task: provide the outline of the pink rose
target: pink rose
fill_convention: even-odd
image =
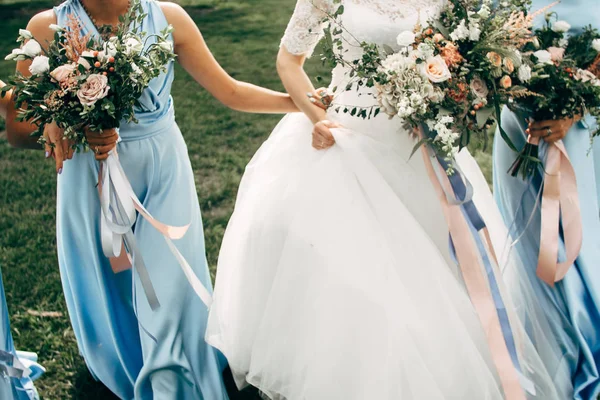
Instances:
[[[434,83],[440,83],[446,81],[452,77],[445,60],[439,55],[438,56],[432,57],[426,60],[426,62],[419,64],[420,71],[423,76],[427,78]]]
[[[71,64],[66,64],[56,68],[51,72],[50,73],[51,77],[53,78],[60,83],[63,83],[67,81],[72,75],[75,69],[75,65]]]
[[[565,49],[564,48],[554,47],[550,47],[547,49],[550,54],[551,58],[552,61],[557,62],[562,61],[563,58],[565,53]]]
[[[107,96],[108,92],[111,89],[108,85],[108,80],[106,76],[99,74],[91,74],[76,93],[80,101],[83,105],[90,106],[94,105],[97,101]]]

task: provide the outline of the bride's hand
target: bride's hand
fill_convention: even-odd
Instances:
[[[575,122],[581,118],[576,117],[572,118],[557,120],[553,120],[530,122],[527,131],[531,136],[540,138],[549,143],[555,142],[564,138]]]
[[[327,89],[322,87],[317,89],[313,92],[307,94],[312,104],[326,111],[331,105],[333,101],[334,97]]]
[[[118,140],[119,136],[116,129],[108,129],[101,132],[96,132],[86,129],[85,133],[90,148],[95,154],[96,160],[100,161],[108,159],[109,152],[115,148]]]
[[[314,126],[312,136],[312,145],[315,149],[320,150],[328,149],[335,144],[335,139],[331,131],[331,129],[340,127],[340,125],[336,123],[327,120],[323,120],[318,122]]]
[[[64,161],[72,158],[73,154],[73,142],[64,137],[64,130],[59,127],[56,123],[53,122],[45,126],[43,135],[45,140],[44,141],[45,152],[46,158],[53,157],[56,165],[56,171],[59,175],[62,173]]]

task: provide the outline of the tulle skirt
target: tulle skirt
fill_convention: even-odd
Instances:
[[[352,129],[335,129],[336,145],[323,152],[310,147],[312,124],[303,114],[293,114],[284,118],[247,167],[239,192],[235,211],[225,234],[219,261],[215,292],[207,332],[207,341],[226,355],[239,387],[252,383],[272,399],[303,400],[326,399],[354,400],[375,399],[504,399],[483,330],[448,250],[448,229],[420,157],[408,158],[415,141],[385,117],[369,121],[350,119],[341,122]],[[520,348],[525,373],[535,382],[537,399],[557,398],[551,381],[525,337],[521,337]]]

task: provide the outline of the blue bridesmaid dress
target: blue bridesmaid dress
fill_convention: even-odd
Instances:
[[[39,396],[34,386],[33,381],[41,376],[45,370],[37,364],[37,357],[35,353],[27,353],[17,352],[14,347],[13,340],[10,330],[10,324],[1,271],[0,273],[0,378],[0,400],[39,400]],[[15,367],[14,360],[15,358],[19,360],[24,367],[29,368],[29,375],[21,377],[15,376],[11,377],[7,367]]]
[[[594,122],[589,118],[575,125],[563,140],[576,173],[583,224],[583,244],[580,255],[566,277],[553,288],[536,277],[540,232],[540,209],[537,200],[541,182],[540,174],[527,182],[519,177],[512,177],[507,173],[516,156],[497,133],[494,143],[494,195],[504,219],[516,242],[515,249],[527,268],[521,272],[522,278],[530,283],[538,309],[545,313],[554,342],[550,346],[539,344],[540,355],[546,358],[546,365],[565,399],[596,400],[600,393],[600,214],[599,210],[600,192],[600,144],[597,140],[591,148],[589,129]],[[559,19],[569,21],[574,32],[589,24],[600,28],[600,10],[597,0],[567,0],[551,9],[558,13]],[[519,149],[525,144],[526,121],[505,109],[502,114],[502,125]],[[533,11],[548,5],[554,0],[533,0]],[[541,159],[545,156],[546,144],[542,143],[539,148]],[[560,242],[560,256],[564,256],[564,243]],[[544,23],[543,17],[538,17],[536,24]],[[528,320],[523,324],[528,327]]]
[[[219,400],[227,398],[221,374],[225,364],[221,354],[204,342],[208,310],[193,290],[162,236],[145,220],[139,218],[134,227],[134,233],[161,305],[155,312],[151,310],[135,272],[129,271],[114,274],[107,258],[103,255],[100,237],[100,204],[97,188],[99,164],[92,153],[78,153],[66,163],[57,183],[57,248],[62,282],[71,321],[79,348],[92,374],[122,399],[187,399]],[[170,225],[181,226],[192,223],[184,238],[174,242],[205,286],[211,288],[211,282],[205,254],[202,220],[191,166],[185,142],[175,120],[173,103],[170,93],[174,75],[173,65],[169,65],[167,72],[152,81],[140,99],[141,107],[135,111],[139,124],[123,124],[120,129],[121,141],[118,146],[120,161],[137,197],[155,218]],[[78,0],[68,0],[55,8],[58,24],[64,26],[69,15],[79,17],[85,32],[91,32],[98,37],[98,32]],[[140,29],[149,34],[158,33],[169,25],[157,1],[151,0],[141,0],[142,6],[147,14]]]

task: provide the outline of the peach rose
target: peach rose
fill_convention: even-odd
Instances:
[[[560,62],[564,58],[565,50],[564,48],[556,47],[550,47],[547,49],[550,54],[552,62]]]
[[[512,79],[507,74],[500,79],[500,86],[506,89],[510,88],[512,85]]]
[[[444,36],[440,33],[436,33],[433,37],[434,42],[438,43],[446,40]]]
[[[488,52],[486,56],[493,66],[497,67],[501,67],[502,63],[502,58],[498,53],[494,52]]]
[[[77,92],[77,95],[81,103],[88,106],[94,105],[97,101],[105,97],[110,89],[108,85],[108,80],[106,76],[99,74],[91,74],[86,81]]]
[[[51,77],[53,78],[60,83],[63,83],[67,81],[72,75],[75,69],[75,65],[71,64],[66,64],[56,68],[51,72],[50,73]]]
[[[424,77],[428,78],[431,82],[436,83],[440,83],[446,81],[451,78],[451,74],[445,61],[440,55],[431,57],[423,63],[419,64],[420,72]]]
[[[503,61],[503,65],[506,72],[511,73],[513,73],[515,69],[515,67],[513,61],[509,58],[505,58]]]

